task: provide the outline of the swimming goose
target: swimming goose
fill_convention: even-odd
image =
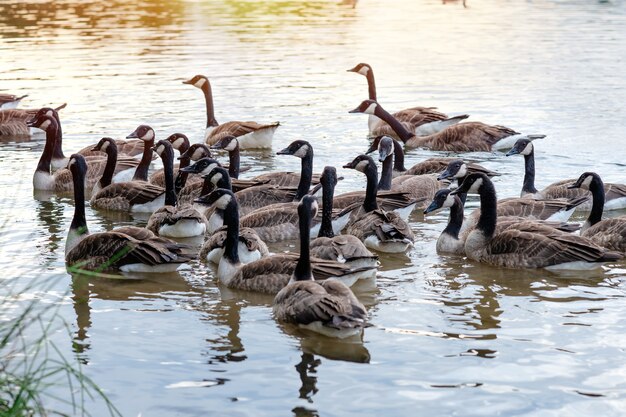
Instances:
[[[211,86],[207,77],[202,75],[197,75],[192,78],[182,82],[185,84],[189,84],[202,90],[205,97],[207,120],[205,136],[205,142],[210,145],[214,144],[218,141],[225,135],[233,135],[239,138],[241,149],[260,148],[271,148],[272,139],[275,131],[279,125],[279,122],[268,124],[261,124],[251,121],[242,122],[238,121],[232,121],[224,123],[220,125],[215,119]]]
[[[476,225],[462,229],[464,218],[463,212],[464,206],[463,198],[462,200],[459,195],[451,195],[452,190],[448,189],[442,189],[437,191],[430,205],[424,211],[424,215],[443,208],[450,208],[450,212],[447,225],[437,240],[436,248],[438,253],[465,254],[465,241],[469,233]],[[554,232],[550,229],[556,229],[568,233],[574,232],[579,229],[579,225],[566,223],[537,220],[516,216],[507,216],[501,213],[507,212],[499,205],[497,208],[498,220],[496,226],[496,233],[520,223],[524,222],[526,227],[530,226],[530,221],[538,225],[535,229],[538,232],[548,230],[549,234]],[[544,226],[551,227],[545,230]]]
[[[0,94],[0,109],[4,110],[9,109],[16,109],[19,105],[20,101],[29,95],[18,96],[10,94],[4,94]]]
[[[371,100],[365,100],[358,107],[350,111],[350,113],[359,113],[374,114],[387,122],[406,146],[414,148],[419,147],[435,150],[461,152],[488,151],[510,148],[521,135],[517,132],[504,126],[490,125],[479,122],[468,122],[456,124],[445,129],[440,132],[427,136],[419,137],[413,132],[409,131],[399,122],[376,102]],[[546,135],[527,135],[533,138],[542,138]]]
[[[591,195],[586,189],[580,188],[569,188],[568,186],[576,180],[570,179],[555,182],[538,192],[535,186],[535,170],[534,147],[533,142],[526,138],[520,138],[506,155],[523,155],[525,162],[525,171],[522,189],[521,193],[521,197],[531,197],[537,199],[571,198]],[[604,183],[605,203],[604,210],[616,210],[626,208],[626,184]],[[592,205],[592,201],[587,201],[576,209],[587,211],[591,210]]]
[[[436,133],[470,116],[464,115],[451,118],[444,114],[439,112],[433,107],[412,107],[395,113],[392,115],[410,131],[415,131],[417,136],[424,136]],[[377,101],[377,96],[374,75],[373,71],[370,65],[365,63],[359,63],[353,68],[346,71],[353,72],[365,76],[367,80],[370,100]],[[396,134],[385,121],[370,113],[368,121],[369,132],[371,136],[386,135],[394,137]]]
[[[227,227],[227,234],[224,249],[224,254],[219,262],[217,274],[218,279],[229,288],[273,294],[278,293],[289,281],[298,262],[299,256],[294,254],[282,254],[270,256],[244,265],[240,262],[238,249],[239,233],[239,222],[236,198],[233,193],[222,189],[218,189],[210,194],[207,202],[214,205],[224,213],[224,223]],[[344,265],[337,262],[315,259],[311,260],[313,274],[318,280],[332,277],[339,278],[346,277],[352,281],[351,275],[361,273],[367,270],[367,268],[351,269]],[[310,220],[314,214],[309,210],[304,210],[302,220],[300,224],[301,233],[300,238],[301,256],[308,256]],[[315,204],[312,198],[306,197],[311,204]]]
[[[54,118],[44,114],[32,123],[33,127],[40,128],[46,132],[46,140],[44,148],[33,177],[33,185],[35,190],[41,190],[61,192],[73,190],[73,182],[71,172],[66,168],[57,170],[51,175],[51,163],[56,143],[56,133],[57,125]],[[84,176],[85,180],[85,187],[92,189],[95,184],[105,171],[107,164],[107,159],[99,157],[91,157],[87,159],[87,170]],[[126,161],[118,161],[114,166],[112,175],[136,167],[136,161],[132,162]]]
[[[481,214],[475,229],[470,232],[465,241],[464,245],[466,256],[473,260],[507,268],[585,269],[599,267],[600,263],[618,260],[623,255],[613,252],[609,252],[584,237],[567,234],[557,231],[550,233],[537,233],[533,230],[537,225],[526,227],[519,225],[496,234],[497,214],[497,199],[495,189],[490,179],[485,174],[470,174],[459,188],[451,192],[451,196],[460,193],[471,193],[480,195],[481,207]]]
[[[184,206],[177,205],[174,183],[173,164],[174,155],[173,146],[168,140],[161,140],[155,145],[154,150],[162,159],[165,171],[165,195],[164,206],[159,208],[152,213],[148,221],[146,228],[157,235],[166,237],[183,238],[187,237],[200,236],[205,233],[207,224],[206,218],[190,205]]]
[[[104,151],[107,157],[106,164],[102,176],[93,187],[91,195],[93,196],[103,188],[113,183],[124,182],[130,181],[136,170],[140,164],[135,158],[125,158],[122,163],[130,165],[130,168],[124,170],[116,169],[116,167],[123,161],[118,161],[118,154],[116,141],[111,138],[105,137],[100,140],[93,149],[94,153],[100,155]],[[91,157],[85,157],[90,159]]]
[[[317,238],[312,241],[310,245],[311,255],[317,258],[332,260],[344,263],[353,268],[366,266],[369,267],[377,267],[378,263],[378,256],[372,254],[366,247],[363,242],[353,235],[336,235],[333,229],[332,221],[333,197],[335,187],[338,181],[335,167],[326,166],[321,174],[321,181],[323,189],[322,202],[322,219]],[[375,277],[375,270],[373,270],[373,277]]]
[[[593,172],[584,172],[575,183],[568,185],[573,189],[578,188],[589,190],[592,195],[593,203],[591,211],[581,230],[581,236],[588,238],[597,244],[610,250],[626,253],[626,216],[623,216],[602,220],[602,214],[604,209],[605,197],[605,187],[599,175]]]
[[[27,137],[33,135],[33,128],[30,124],[30,122],[34,121],[41,110],[20,109],[10,108],[12,109],[0,109],[0,136],[8,136]],[[43,110],[48,110],[51,112],[55,112],[66,107],[66,103],[54,109],[50,108],[44,108]],[[54,169],[63,168],[67,167],[67,159],[64,166],[54,166]],[[52,160],[55,161],[56,153]]]
[[[173,149],[178,150],[181,156],[189,149],[190,145],[187,136],[181,133],[174,133],[166,139],[172,145]],[[165,168],[154,171],[149,177],[149,182],[157,186],[165,187]],[[179,168],[188,166],[190,163],[190,158],[179,157],[180,163],[175,165],[174,166],[174,176],[178,177],[179,173],[178,172]]]
[[[75,154],[70,157],[69,168],[72,174],[74,185],[75,210],[66,243],[65,254],[66,262],[70,269],[77,272],[83,270],[94,270],[100,272],[114,269],[118,269],[124,272],[169,272],[175,271],[184,263],[194,259],[196,255],[188,246],[179,244],[164,238],[155,237],[153,233],[146,230],[133,227],[127,227],[107,232],[89,234],[85,216],[85,205],[84,184],[87,165],[82,155]]]
[[[330,336],[342,338],[359,334],[366,325],[367,315],[365,308],[357,299],[348,286],[339,280],[331,278],[321,282],[315,280],[309,256],[309,248],[308,235],[305,239],[301,239],[301,247],[300,256],[287,285],[278,292],[273,303],[273,310],[277,319],[282,322],[295,324],[301,327]],[[317,203],[313,197],[305,196],[297,207],[301,218],[311,218],[311,211],[316,209]],[[309,225],[305,223],[301,227],[302,233],[307,234],[309,230]]]
[[[408,224],[396,213],[392,211],[379,210],[376,198],[378,177],[376,166],[372,158],[366,155],[360,155],[351,162],[345,165],[344,168],[355,169],[365,174],[367,178],[366,196],[360,214],[346,226],[346,233],[356,236],[369,248],[384,252],[396,253],[405,251],[414,242],[414,234]]]

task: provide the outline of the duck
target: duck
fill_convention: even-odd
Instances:
[[[480,198],[481,210],[477,225],[466,237],[464,247],[466,256],[471,260],[507,268],[544,268],[552,270],[569,269],[573,270],[598,268],[602,263],[619,260],[623,255],[608,251],[584,237],[564,233],[555,230],[551,233],[537,233],[533,230],[538,226],[531,224],[528,228],[519,224],[496,234],[497,214],[497,198],[494,185],[485,174],[475,173],[467,176],[461,186],[450,193],[451,196],[463,193],[479,194]]]
[[[445,114],[438,112],[435,107],[412,107],[392,114],[408,131],[415,131],[417,136],[427,136],[438,132],[469,117],[468,115],[462,115],[450,118]],[[377,101],[377,95],[373,70],[369,64],[365,63],[359,63],[354,67],[346,71],[356,73],[365,76],[368,83],[369,99],[373,101]],[[371,136],[387,135],[388,136],[395,136],[396,134],[388,124],[375,115],[370,114],[368,121],[369,132]]]
[[[66,168],[57,170],[51,174],[51,163],[56,143],[56,137],[57,125],[54,117],[46,115],[41,115],[36,121],[32,122],[33,127],[41,128],[46,134],[46,139],[43,151],[33,177],[33,186],[35,190],[44,191],[65,192],[72,191],[74,182],[73,182],[71,172]],[[104,174],[107,164],[107,159],[97,156],[97,157],[86,157],[87,170],[84,176],[85,182],[84,186],[91,190],[99,179]],[[137,165],[136,161],[133,162],[127,161],[118,161],[114,166],[112,175],[133,168]]]
[[[447,225],[438,238],[436,246],[437,253],[442,253],[464,255],[465,251],[464,245],[468,234],[475,227],[475,223],[470,227],[462,228],[464,221],[464,201],[459,194],[455,195],[451,195],[452,190],[445,188],[436,192],[432,201],[424,211],[425,215],[443,208],[450,208],[450,212]],[[538,225],[535,229],[536,232],[548,231],[549,233],[553,233],[555,229],[567,233],[571,233],[576,231],[580,228],[578,224],[537,220],[516,216],[509,216],[502,214],[506,212],[499,205],[497,209],[498,215],[498,220],[496,226],[496,233],[520,223],[525,223],[524,227],[529,227],[531,223]],[[550,228],[545,230],[544,225]]]
[[[573,179],[568,179],[555,182],[549,185],[540,191],[535,188],[535,170],[534,145],[532,141],[527,138],[519,138],[506,156],[523,155],[525,163],[525,171],[521,193],[521,197],[525,197],[537,199],[546,199],[565,198],[569,199],[577,197],[590,195],[588,190],[581,188],[569,188],[568,186],[576,181]],[[604,189],[605,199],[604,210],[617,210],[626,208],[626,184],[604,183]],[[588,201],[577,207],[577,210],[588,211],[592,209],[592,201]]]
[[[309,210],[303,210],[300,226],[300,243],[301,251],[300,255],[292,254],[278,254],[263,258],[243,265],[239,258],[239,222],[236,196],[231,191],[218,189],[208,195],[207,204],[213,204],[224,213],[224,223],[227,228],[223,257],[219,261],[217,276],[221,283],[230,288],[276,295],[289,281],[298,263],[298,259],[309,255],[310,227],[310,220],[316,214]],[[341,263],[317,259],[311,259],[312,270],[315,277],[319,279],[347,277],[350,281],[354,279],[350,275],[364,272],[366,268],[352,269]],[[317,204],[312,197],[303,197],[312,207]]]
[[[163,273],[176,271],[184,264],[194,259],[196,255],[190,247],[156,236],[148,230],[135,227],[126,227],[107,232],[89,234],[85,214],[85,200],[84,177],[88,169],[84,156],[74,153],[69,159],[68,168],[72,175],[75,205],[75,210],[68,234],[65,250],[65,260],[70,272],[91,271],[102,272],[110,270],[119,270],[123,272],[138,272]]]
[[[498,214],[501,216],[509,216],[526,217],[530,219],[567,222],[578,206],[585,203],[589,198],[585,196],[568,199],[557,199],[537,200],[526,198],[506,198],[498,201]],[[444,172],[439,175],[438,180],[455,179],[463,181],[470,174],[466,164],[461,160],[452,160]],[[480,214],[480,210],[476,209],[469,217],[467,224],[473,227],[476,223]],[[459,193],[462,202],[465,203],[466,193]]]
[[[190,145],[188,137],[181,133],[173,133],[166,140],[172,145],[173,149],[178,150],[181,156],[189,149]],[[165,187],[165,169],[161,167],[161,169],[154,171],[149,177],[148,181],[152,184],[163,187]],[[179,157],[180,163],[174,166],[174,174],[177,178],[179,174],[178,171],[180,167],[184,168],[190,164],[190,158]]]
[[[344,338],[359,335],[367,324],[367,312],[364,306],[356,297],[348,285],[337,279],[331,278],[321,281],[315,281],[308,250],[308,240],[302,239],[300,256],[288,282],[276,295],[273,302],[273,313],[279,322],[288,323],[332,337]],[[316,202],[313,197],[305,196],[297,207],[301,217],[310,218],[315,215],[305,213],[316,209]],[[303,224],[303,231],[309,231],[309,225]]]
[[[322,190],[322,217],[321,222],[317,236],[310,244],[310,252],[313,257],[345,263],[352,268],[361,267],[369,267],[376,268],[378,265],[378,256],[371,253],[367,248],[364,243],[355,236],[351,235],[338,235],[333,228],[333,195],[338,179],[335,167],[330,166],[326,166],[323,171],[321,176]],[[375,270],[373,270],[373,278],[375,278]]]
[[[279,127],[280,123],[278,122],[266,124],[261,124],[251,121],[231,121],[226,123],[220,124],[215,119],[211,86],[207,77],[203,75],[197,75],[192,78],[183,82],[183,84],[188,84],[201,89],[205,97],[207,120],[205,135],[205,143],[212,145],[216,143],[224,135],[232,135],[239,137],[241,149],[249,149],[256,148],[267,149],[271,148],[272,140],[275,130]]]
[[[581,236],[589,239],[599,245],[610,250],[620,252],[626,255],[626,215],[608,219],[602,219],[605,203],[605,191],[606,187],[598,174],[594,172],[585,172],[573,183],[568,186],[572,189],[583,189],[591,192],[593,201],[592,208],[588,217],[584,223],[581,230]]]
[[[11,94],[0,94],[0,109],[3,110],[12,109],[16,109],[19,105],[21,100],[29,96],[27,95],[19,96]]]
[[[376,166],[372,158],[366,155],[360,155],[350,162],[342,167],[356,170],[365,174],[367,179],[366,195],[359,214],[352,219],[345,229],[347,234],[351,234],[363,241],[366,247],[382,252],[397,253],[406,251],[414,243],[414,234],[408,224],[396,212],[380,210],[376,199],[378,178]]]
[[[349,113],[358,113],[373,114],[379,117],[389,124],[406,147],[413,148],[424,148],[437,151],[470,152],[489,152],[494,150],[507,149],[511,147],[521,134],[507,127],[495,125],[490,125],[480,122],[466,122],[453,125],[437,133],[428,136],[418,137],[415,133],[408,130],[378,103],[372,100],[365,100],[356,108]],[[542,138],[546,135],[526,135],[534,139]]]

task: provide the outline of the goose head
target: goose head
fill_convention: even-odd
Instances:
[[[219,188],[206,195],[200,197],[193,202],[198,203],[203,205],[210,206],[215,205],[216,208],[220,210],[225,210],[231,201],[236,200],[234,195],[230,190]]]
[[[300,219],[304,218],[308,215],[309,221],[314,218],[317,214],[319,206],[316,198],[312,196],[307,195],[302,198],[298,206],[298,214]]]
[[[348,112],[351,113],[363,113],[373,115],[376,113],[376,109],[381,106],[375,101],[370,99],[366,100],[364,100],[359,106]]]
[[[462,159],[457,159],[450,162],[444,171],[437,178],[438,181],[449,179],[454,179],[466,177],[468,173],[468,169],[467,165]]]
[[[209,180],[212,184],[216,185],[221,181],[224,179],[228,179],[230,178],[227,170],[222,167],[214,167],[208,174],[204,176],[204,178]]]
[[[170,143],[174,149],[181,151],[186,151],[189,147],[189,140],[187,136],[181,133],[175,133],[171,135],[166,139],[169,143]]]
[[[178,159],[188,158],[192,161],[198,161],[203,158],[211,158],[212,156],[210,150],[208,146],[204,144],[192,144],[186,151],[182,153]]]
[[[44,108],[40,108],[37,112],[32,118],[27,121],[27,124],[34,122],[40,117],[44,115],[50,116],[51,117],[55,117],[55,109],[47,107],[42,107]]]
[[[125,138],[129,139],[133,138],[142,140],[142,141],[146,142],[154,140],[155,136],[155,132],[150,126],[146,125],[140,125],[130,134]]]
[[[309,142],[302,140],[296,140],[287,147],[278,152],[277,151],[277,155],[292,155],[302,159],[308,156],[312,156],[313,152],[313,149]]]
[[[92,150],[93,151],[98,151],[105,152],[109,149],[117,148],[115,142],[112,138],[108,137],[104,137],[98,142]]]
[[[354,160],[347,164],[343,166],[343,168],[354,169],[361,172],[365,172],[369,167],[375,167],[375,163],[372,158],[366,155],[358,155]]]
[[[380,135],[375,137],[369,147],[365,153],[365,154],[369,154],[377,150],[379,146],[381,140],[384,136],[385,135]]]
[[[202,175],[206,175],[210,173],[213,168],[221,166],[221,164],[217,160],[210,158],[206,157],[199,160],[193,164],[187,167],[181,169],[182,172],[185,172]]]
[[[517,140],[511,149],[507,152],[506,156],[517,155],[522,155],[527,156],[533,154],[534,146],[530,138],[525,137]]]
[[[347,70],[347,72],[352,72],[360,74],[364,76],[367,76],[371,71],[372,70],[370,65],[366,63],[359,63],[354,67],[350,69]]]
[[[151,149],[158,155],[162,158],[168,155],[174,154],[173,153],[173,147],[171,143],[167,140],[159,140]]]
[[[208,79],[206,76],[202,75],[195,75],[195,76],[188,80],[183,81],[182,83],[185,84],[193,85],[193,86],[201,89],[205,86],[204,85],[208,83]]]
[[[87,171],[87,165],[85,159],[82,155],[78,154],[72,154],[69,159],[67,167],[71,172],[73,177],[77,177],[79,174],[84,176]]]
[[[455,202],[455,198],[451,190],[446,188],[447,189],[441,189],[436,192],[430,205],[424,210],[424,215],[434,211],[444,208],[448,208],[453,206]]]
[[[338,181],[337,172],[336,173],[336,168],[331,166],[326,166],[323,171],[320,177],[320,182],[324,186],[328,185],[333,186],[333,187],[337,185]]]
[[[593,183],[603,183],[600,177],[597,173],[593,172],[586,172],[581,174],[575,183],[571,184],[566,187],[569,189],[579,188],[589,190]]]
[[[379,161],[382,162],[386,160],[388,156],[393,156],[394,152],[394,146],[393,139],[388,136],[383,136],[379,141],[378,145],[379,157]]]
[[[227,135],[222,138],[215,144],[210,149],[222,149],[230,152],[235,150],[239,147],[239,143],[237,137],[231,135]]]
[[[480,190],[486,182],[490,182],[489,178],[485,174],[481,173],[473,173],[468,175],[460,186],[449,194],[454,195],[465,193],[468,194],[479,194]]]
[[[48,115],[44,113],[44,114],[39,115],[36,119],[32,119],[27,122],[28,127],[34,127],[46,131],[52,127],[50,126],[57,126],[57,123],[54,117]]]

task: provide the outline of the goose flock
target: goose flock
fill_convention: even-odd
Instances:
[[[160,141],[150,125],[140,125],[122,141],[106,137],[66,158],[62,148],[62,131],[58,108],[43,108],[36,111],[16,109],[21,97],[0,94],[0,135],[26,135],[30,127],[45,131],[45,145],[33,176],[33,189],[55,192],[74,192],[75,210],[66,241],[66,261],[70,272],[119,270],[125,273],[164,273],[178,270],[185,264],[198,258],[216,268],[215,278],[229,288],[275,295],[273,310],[277,320],[337,338],[358,335],[368,325],[367,311],[354,292],[375,290],[380,253],[402,253],[412,250],[419,222],[408,222],[412,213],[425,214],[449,208],[448,223],[435,243],[437,251],[504,268],[590,269],[626,256],[626,216],[602,219],[604,211],[626,208],[626,184],[604,183],[598,173],[590,172],[549,185],[540,191],[535,188],[534,140],[544,135],[523,135],[508,127],[465,121],[469,115],[448,116],[431,107],[414,107],[390,113],[378,103],[372,66],[362,63],[348,70],[367,77],[369,97],[349,113],[367,113],[370,142],[363,145],[364,154],[347,157],[342,168],[364,173],[364,189],[333,195],[339,178],[336,167],[326,166],[321,173],[313,173],[314,143],[298,139],[276,153],[280,159],[295,156],[301,160],[300,172],[275,171],[247,177],[239,155],[247,149],[272,149],[272,138],[280,123],[243,121],[216,122],[210,80],[201,74],[182,82],[202,90],[206,107],[206,132],[200,143],[192,143],[184,133],[174,133]],[[496,151],[507,150],[506,156],[524,155],[525,171],[520,197],[499,200],[492,179],[500,174],[458,156],[461,152]],[[85,214],[85,201],[95,210],[149,213],[146,227],[122,227],[90,235]],[[427,159],[406,169],[403,152],[413,149],[454,152],[456,157]],[[271,253],[266,243],[299,239],[299,253]],[[479,195],[480,207],[466,216],[464,206],[469,193]],[[583,225],[567,222],[575,210],[590,211]],[[175,240],[197,236],[204,237],[200,248]],[[151,163],[160,158],[164,168],[151,172]],[[219,161],[213,153],[228,153],[227,165]],[[380,175],[375,159],[367,154],[377,152],[382,169]]]

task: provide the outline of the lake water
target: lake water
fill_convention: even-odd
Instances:
[[[61,113],[66,155],[105,136],[124,137],[142,123],[151,124],[160,139],[178,130],[198,142],[205,127],[204,103],[200,91],[180,82],[200,72],[212,80],[217,120],[281,121],[272,151],[247,153],[241,162],[255,172],[298,169],[299,160],[274,154],[295,139],[306,139],[315,146],[315,172],[327,165],[342,166],[368,147],[366,116],[347,114],[367,96],[365,78],[345,71],[362,61],[374,67],[380,103],[391,110],[419,105],[434,106],[449,114],[469,113],[472,120],[505,125],[522,132],[547,134],[536,146],[538,187],[593,169],[607,181],[624,183],[626,91],[626,3],[622,1],[477,1],[443,4],[439,1],[363,0],[354,8],[337,1],[243,1],[175,0],[97,2],[69,0],[51,2],[5,0],[0,5],[0,92],[30,95],[22,107],[69,104]],[[100,385],[124,416],[305,416],[420,415],[506,416],[623,415],[626,404],[625,263],[607,265],[598,271],[560,275],[540,270],[517,271],[487,267],[457,257],[436,255],[435,242],[447,219],[447,213],[410,219],[418,241],[408,255],[382,256],[378,292],[365,296],[372,324],[360,342],[344,342],[292,332],[278,325],[271,315],[271,298],[220,288],[208,267],[198,262],[179,274],[133,280],[72,277],[65,270],[63,248],[74,206],[70,196],[33,195],[32,174],[43,147],[43,136],[29,141],[1,141],[0,212],[3,279],[18,278],[18,288],[36,282],[40,285],[1,307],[4,320],[33,298],[56,305],[70,327],[71,338],[61,328],[50,337],[66,357],[77,356],[86,374]],[[518,196],[523,172],[522,158],[482,152],[467,156],[504,175],[495,179],[499,197]],[[91,232],[123,224],[145,225],[145,219],[87,211]],[[365,187],[361,173],[341,169],[339,192]],[[407,167],[436,153],[414,149],[407,154]],[[105,415],[104,403],[86,401],[93,415]]]

